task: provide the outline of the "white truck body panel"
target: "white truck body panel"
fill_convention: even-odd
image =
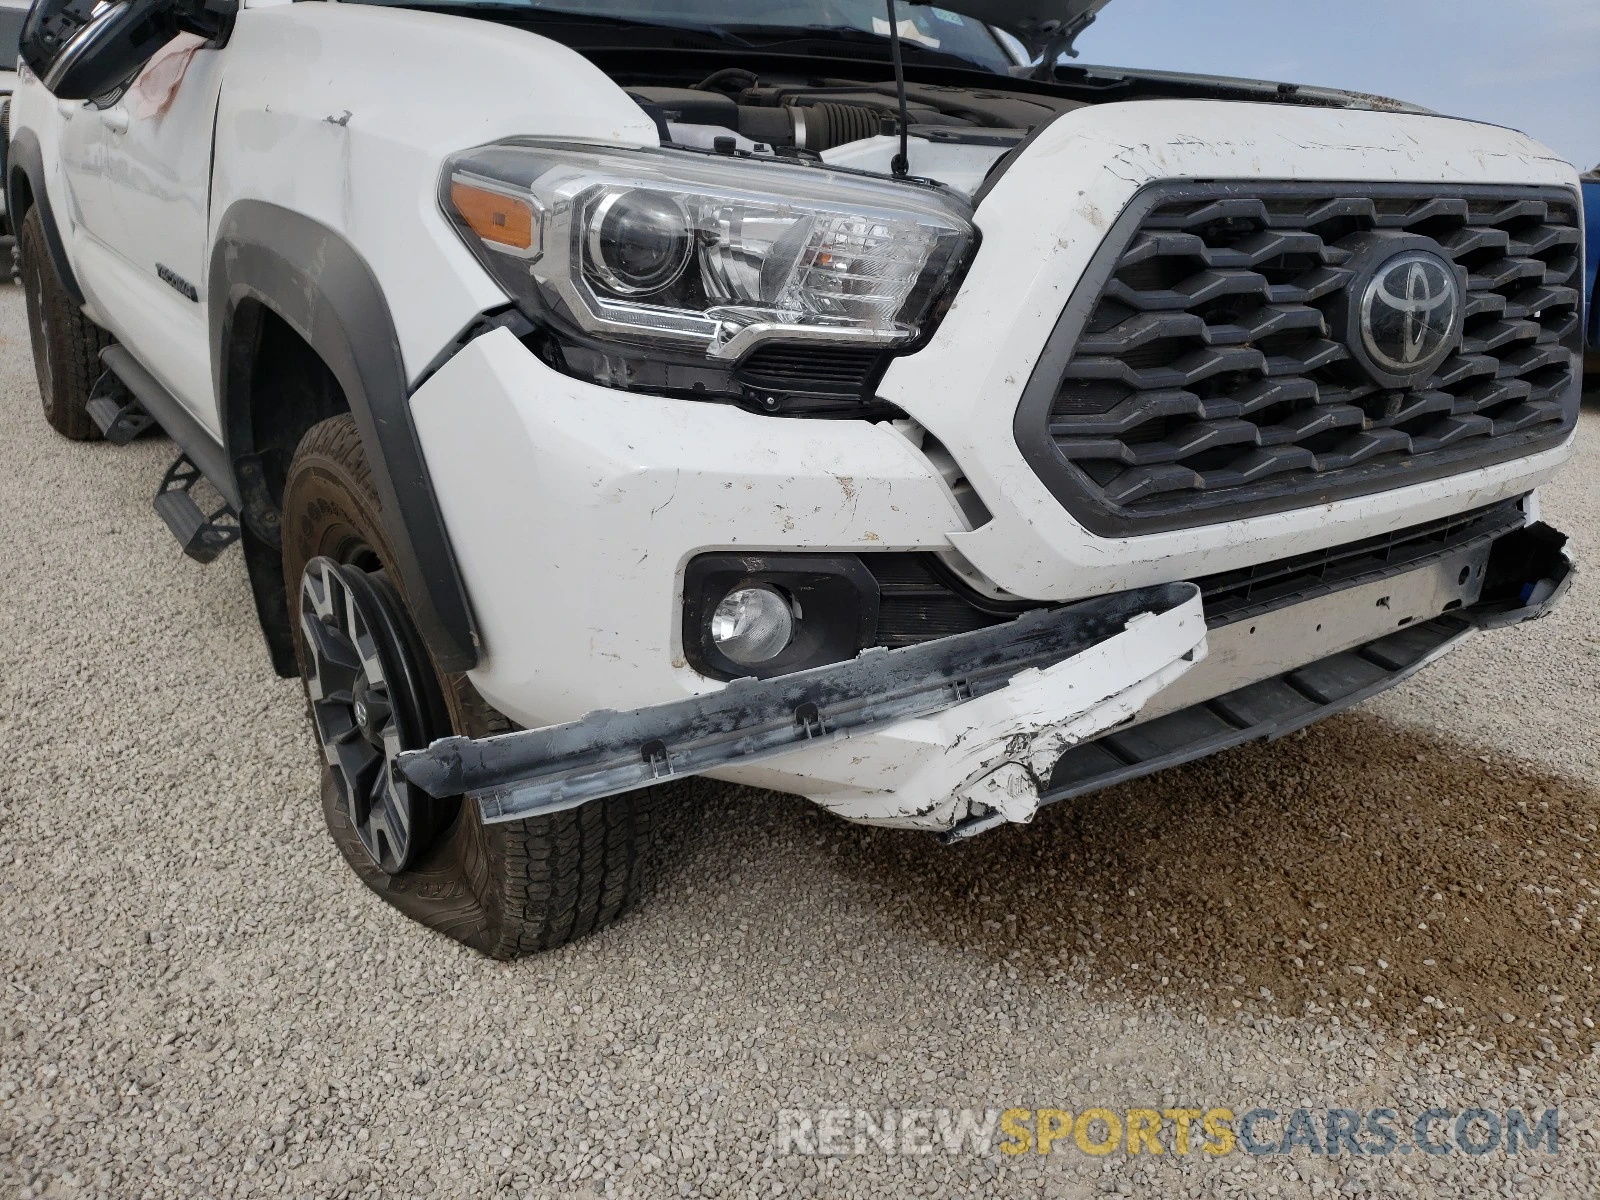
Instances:
[[[524,725],[572,720],[597,709],[642,706],[722,687],[687,665],[680,629],[684,565],[702,551],[937,551],[990,590],[1036,601],[1061,601],[1206,575],[1353,541],[1530,492],[1568,458],[1572,446],[1358,498],[1174,532],[1115,538],[1091,535],[1052,495],[1017,449],[1012,416],[1054,324],[1116,218],[1147,183],[1177,178],[1578,186],[1574,169],[1527,136],[1435,116],[1209,101],[1149,100],[1084,108],[1060,117],[1028,145],[975,210],[982,245],[949,312],[928,345],[893,362],[878,391],[945,447],[993,517],[975,529],[916,431],[885,423],[772,419],[725,406],[614,391],[554,372],[504,329],[474,340],[415,390],[410,411],[483,638],[483,660],[470,676],[488,701]],[[470,19],[368,6],[249,2],[224,50],[198,53],[170,111],[149,117],[55,101],[35,83],[19,92],[12,122],[36,131],[49,169],[46,182],[89,307],[214,434],[220,434],[208,303],[211,248],[230,205],[249,199],[288,208],[338,232],[371,268],[388,302],[408,377],[416,382],[474,317],[507,301],[443,214],[436,191],[441,165],[455,151],[516,136],[616,147],[657,147],[657,127],[621,89],[579,54],[531,33]],[[1021,821],[1031,815],[1028,786],[983,773],[997,745],[1029,740],[1038,759],[1135,716],[1206,653],[1202,617],[1189,611],[1157,629],[1130,630],[1069,671],[1020,680],[1004,694],[928,719],[719,775],[806,794],[852,820],[946,828],[978,801]],[[1381,635],[1386,627],[1366,613],[1302,648],[1307,654]],[[983,164],[969,154],[947,154],[956,188],[974,191]],[[871,166],[892,149],[880,138],[834,159]],[[194,286],[192,299],[158,279],[161,267]],[[193,139],[215,119],[215,158]]]

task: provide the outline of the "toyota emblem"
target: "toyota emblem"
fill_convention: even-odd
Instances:
[[[1364,347],[1378,369],[1419,382],[1431,374],[1458,344],[1464,319],[1464,294],[1455,266],[1441,256],[1417,249],[1396,255],[1381,264],[1369,279],[1361,299],[1360,330]]]

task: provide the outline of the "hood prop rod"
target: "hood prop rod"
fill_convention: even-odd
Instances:
[[[1090,13],[1064,24],[1045,45],[1041,53],[1039,62],[1031,73],[1031,78],[1054,82],[1056,65],[1061,57],[1078,58],[1079,52],[1074,45],[1077,39],[1096,19],[1096,14]]]
[[[887,0],[888,22],[899,114],[899,128],[900,146],[898,152],[891,161],[891,173],[897,178],[904,178],[909,175],[909,133],[908,102],[902,55],[901,38],[897,16],[896,0]]]

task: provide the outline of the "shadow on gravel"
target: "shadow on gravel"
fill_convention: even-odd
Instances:
[[[929,941],[1007,961],[1038,984],[1063,971],[1090,988],[1226,1011],[1299,1016],[1314,1008],[1421,1034],[1465,1033],[1519,1058],[1534,1053],[1586,1054],[1600,1035],[1584,1024],[1600,1003],[1600,936],[1586,915],[1600,893],[1600,795],[1528,768],[1356,713],[1282,742],[1253,746],[1042,812],[1031,826],[1004,829],[948,850],[926,835],[867,831],[740,792],[706,796],[720,828],[688,833],[671,876],[691,878],[722,856],[721,838],[809,842],[834,875],[807,885],[851,888],[849,903],[877,906],[872,915],[909,943]]]

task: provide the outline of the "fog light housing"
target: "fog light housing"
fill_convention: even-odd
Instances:
[[[874,641],[878,619],[879,593],[876,579],[857,556],[820,554],[748,555],[709,553],[693,558],[686,569],[683,598],[683,645],[687,661],[698,673],[724,681],[742,677],[768,678],[849,660]]]
[[[752,666],[770,661],[787,649],[793,639],[796,625],[796,614],[790,601],[772,586],[738,587],[728,593],[714,610],[710,624],[710,637],[718,651],[735,663]]]

